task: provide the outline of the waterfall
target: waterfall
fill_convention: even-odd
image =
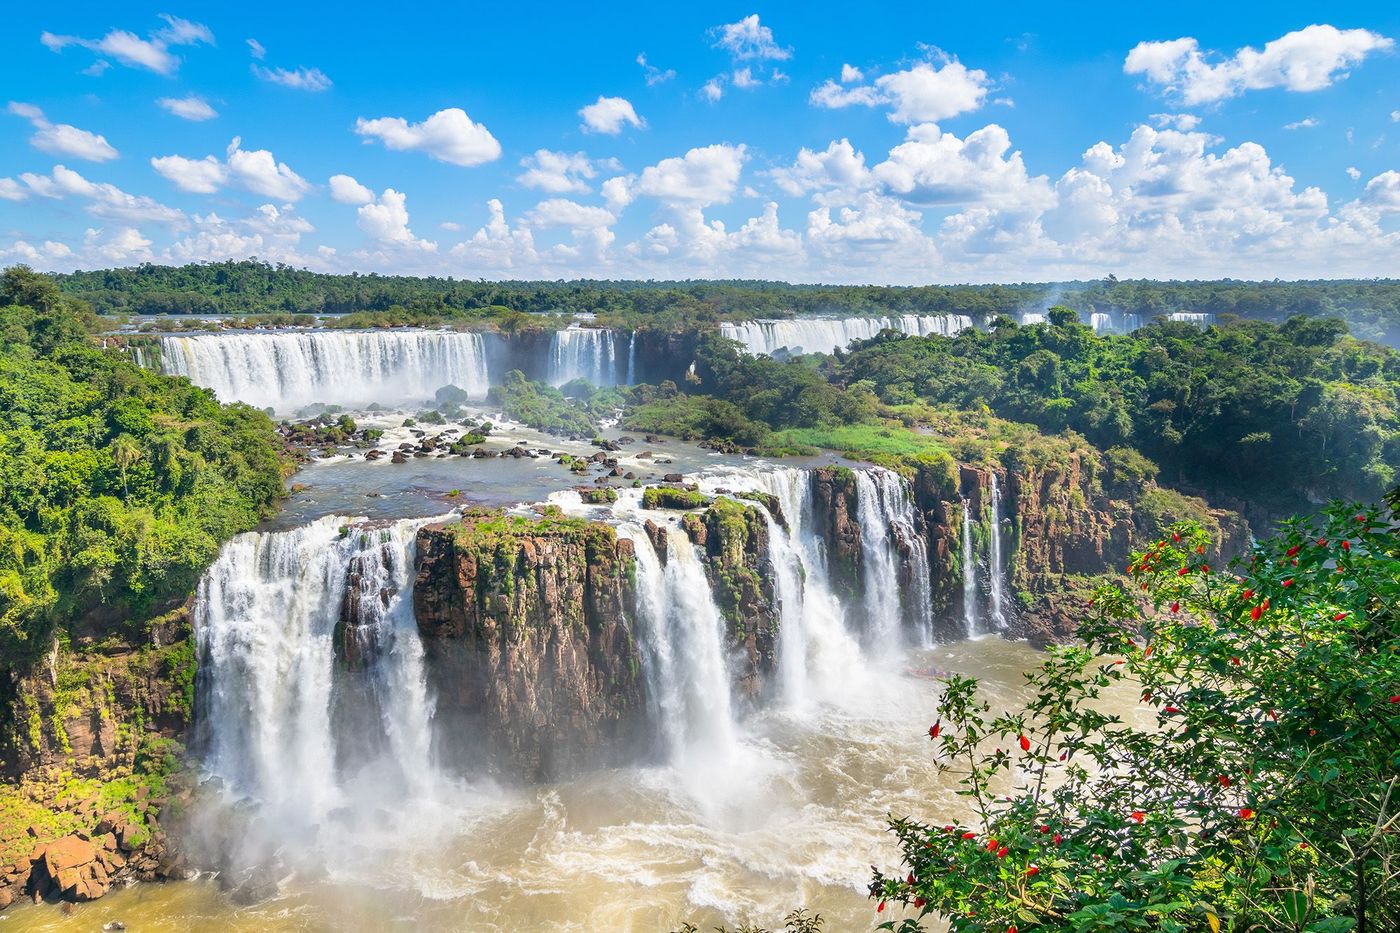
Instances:
[[[441,386],[454,385],[477,397],[484,396],[489,384],[483,339],[480,334],[413,330],[385,330],[377,331],[350,331],[205,334],[161,337],[162,364],[167,374],[187,376],[193,383],[212,389],[223,402],[240,401],[286,413],[317,402],[352,407],[375,402],[391,404],[430,400]]]
[[[786,531],[770,516],[768,529],[774,564],[778,569],[775,589],[780,604],[781,624],[779,635],[779,676],[785,702],[791,707],[803,707],[816,692],[832,699],[865,671],[859,643],[847,628],[843,607],[830,587],[824,540],[818,535],[810,471],[790,468],[780,468],[759,473],[756,479],[760,489],[775,497],[787,525]]]
[[[929,571],[926,546],[916,531],[912,500],[906,483],[896,473],[878,468],[855,471],[857,494],[857,519],[862,539],[862,577],[867,631],[874,643],[887,648],[897,647],[901,640],[901,623],[906,614],[928,638],[932,621]],[[908,604],[902,604],[900,594],[901,541],[908,550],[910,582]]]
[[[194,623],[200,658],[200,725],[208,744],[206,767],[235,791],[253,798],[290,823],[314,825],[355,796],[352,786],[359,771],[371,774],[375,795],[423,797],[431,792],[435,773],[430,751],[431,702],[425,682],[422,649],[411,607],[415,532],[427,519],[345,529],[348,519],[331,516],[287,532],[242,534],[229,541],[198,586]],[[364,680],[337,660],[335,646],[344,606],[344,642],[352,641],[364,654]],[[372,734],[352,747],[333,725],[339,715],[353,715]]]
[[[976,562],[974,550],[973,532],[974,526],[969,499],[963,499],[962,506],[963,513],[961,550],[963,613],[965,634],[970,637],[978,634]]]
[[[965,315],[904,315],[888,317],[804,318],[780,320],[758,320],[721,324],[721,335],[739,341],[748,353],[770,355],[783,348],[793,353],[828,353],[845,348],[855,341],[871,339],[885,329],[893,329],[912,336],[926,336],[934,334],[949,336],[973,325],[972,319]]]
[[[637,332],[634,330],[629,333],[628,340],[628,355],[626,375],[626,385],[631,386],[636,384],[636,354]]]
[[[554,332],[551,339],[548,382],[556,387],[576,379],[583,379],[595,386],[611,386],[617,384],[616,333],[609,329],[571,326]]]
[[[725,620],[714,602],[704,568],[686,533],[666,525],[667,546],[664,566],[644,528],[625,522],[617,531],[633,542],[635,547],[638,631],[650,693],[670,761],[675,764],[694,762],[718,763],[731,757],[737,745],[729,675],[725,661]]]
[[[1046,313],[1040,312],[1023,312],[1019,314],[1019,322],[1021,326],[1028,326],[1047,323],[1048,317]]]
[[[993,471],[990,475],[990,504],[989,565],[991,608],[991,619],[998,630],[1005,628],[1007,621],[1005,610],[1005,573],[1001,535],[1001,500],[997,474]]]
[[[1212,313],[1200,312],[1173,312],[1167,315],[1169,321],[1178,322],[1183,322],[1192,324],[1202,328],[1212,325],[1215,321],[1215,315]]]

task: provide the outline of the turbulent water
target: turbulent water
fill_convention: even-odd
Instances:
[[[437,389],[453,384],[475,398],[484,396],[490,383],[483,339],[480,334],[407,330],[286,332],[162,337],[161,361],[167,373],[189,377],[193,383],[212,389],[223,403],[237,401],[286,413],[317,402],[352,407],[378,403],[387,405],[432,399]]]

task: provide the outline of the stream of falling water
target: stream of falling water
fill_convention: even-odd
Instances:
[[[964,634],[969,637],[979,634],[977,595],[976,561],[973,536],[974,529],[970,501],[965,498],[962,503],[961,562]]]
[[[990,477],[989,579],[989,585],[991,600],[991,621],[998,630],[1005,629],[1007,622],[1005,611],[1005,589],[1006,577],[1003,556],[1001,521],[1002,512],[999,486],[996,472],[991,472]]]

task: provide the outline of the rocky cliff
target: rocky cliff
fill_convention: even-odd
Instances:
[[[437,734],[457,737],[441,751],[462,758],[458,765],[479,767],[484,760],[513,775],[542,780],[638,754],[649,741],[640,653],[633,635],[631,582],[633,547],[609,526],[548,515],[530,518],[476,510],[449,524],[424,527],[418,535],[419,565],[414,590],[414,609],[423,640],[429,680],[437,699]]]

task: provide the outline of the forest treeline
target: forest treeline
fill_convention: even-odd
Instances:
[[[66,294],[87,300],[100,314],[201,314],[405,312],[412,316],[448,319],[493,313],[593,312],[632,325],[706,322],[728,318],[822,314],[964,314],[981,317],[1067,305],[1083,312],[1129,312],[1148,317],[1182,310],[1278,321],[1297,315],[1343,317],[1357,336],[1400,343],[1400,280],[1342,280],[1289,282],[1116,280],[995,285],[863,286],[798,285],[765,281],[494,281],[428,277],[320,273],[252,260],[170,266],[144,265],[129,268],[76,272],[55,277]]]

